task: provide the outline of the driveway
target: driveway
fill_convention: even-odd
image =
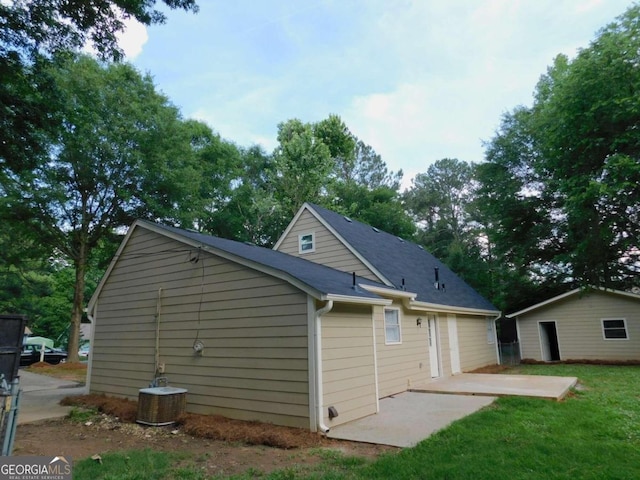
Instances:
[[[87,390],[86,386],[82,386],[75,382],[59,379],[26,371],[21,369],[19,372],[20,380],[20,387],[22,391],[18,413],[18,425],[35,421],[66,416],[72,408],[59,405],[60,400],[68,396],[85,394]]]

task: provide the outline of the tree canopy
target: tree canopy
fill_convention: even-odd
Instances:
[[[629,288],[637,278],[640,240],[639,207],[640,191],[640,134],[637,127],[640,122],[640,71],[638,67],[640,47],[640,6],[635,5],[612,23],[600,31],[595,40],[572,60],[560,55],[536,85],[533,106],[519,107],[504,116],[500,129],[487,146],[487,163],[479,167],[479,178],[482,185],[478,204],[488,220],[489,237],[495,245],[497,255],[502,255],[514,271],[526,272],[535,281],[552,285],[598,286],[612,288]]]

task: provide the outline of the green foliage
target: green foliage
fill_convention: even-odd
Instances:
[[[103,480],[160,480],[165,479],[173,461],[179,458],[178,453],[156,452],[149,449],[137,450],[121,453],[107,453],[101,456],[101,462],[89,458],[74,463],[74,478],[80,479]]]
[[[530,284],[529,299],[537,298],[536,290],[543,288],[559,291],[569,285],[626,289],[637,283],[637,263],[640,258],[640,135],[637,126],[640,121],[640,108],[637,100],[640,90],[640,72],[637,67],[640,44],[640,5],[634,5],[613,23],[601,30],[595,40],[572,60],[559,55],[536,87],[534,105],[530,108],[519,107],[505,116],[500,129],[487,148],[487,163],[478,167],[478,178],[481,184],[477,205],[484,218],[496,258],[502,259],[509,270],[504,276],[511,285],[518,278]],[[514,306],[518,299],[508,299],[507,304]]]
[[[427,172],[416,175],[409,190],[403,194],[404,202],[414,221],[418,226],[418,242],[486,297],[491,299],[495,299],[490,253],[483,241],[482,230],[474,204],[476,184],[474,177],[474,165],[457,159],[444,158],[429,166]]]

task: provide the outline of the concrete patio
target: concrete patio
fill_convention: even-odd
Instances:
[[[577,382],[577,377],[566,377],[531,375],[471,374],[466,373],[449,377],[439,378],[413,389],[416,392],[457,394],[468,395],[509,396],[519,396],[545,398],[555,400],[561,400]]]
[[[477,411],[489,405],[499,396],[522,396],[561,400],[577,382],[576,377],[564,377],[520,375],[478,374],[462,374],[451,377],[441,378],[415,388],[410,391],[380,399],[380,412],[333,428],[328,432],[328,437],[339,439],[404,447],[411,447],[453,422]]]

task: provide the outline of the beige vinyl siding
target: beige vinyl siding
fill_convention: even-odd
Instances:
[[[156,311],[160,294],[160,362],[165,364],[165,375],[173,386],[188,388],[187,408],[191,413],[220,414],[228,417],[309,428],[308,350],[307,335],[307,295],[284,281],[188,246],[138,226],[133,233],[98,298],[92,360],[91,391],[136,399],[140,388],[145,388],[154,377],[155,355]],[[202,356],[195,354],[192,347],[196,338],[205,343]],[[200,256],[197,264],[188,260],[194,256]]]
[[[280,245],[278,250],[285,253],[296,256],[343,271],[350,273],[354,272],[358,275],[376,281],[380,281],[364,263],[360,260],[346,247],[319,221],[306,209],[300,216]],[[299,254],[299,235],[314,233],[315,252]]]
[[[523,358],[542,360],[538,322],[555,321],[561,360],[640,360],[640,301],[612,293],[600,292],[592,292],[586,296],[575,294],[547,306],[518,317],[518,327]],[[625,319],[628,339],[604,339],[601,319]]]
[[[376,328],[376,341],[378,372],[379,397],[381,398],[408,390],[413,386],[431,380],[428,347],[426,316],[422,314],[418,315],[413,312],[409,312],[403,309],[400,303],[394,303],[390,308],[400,308],[400,315],[402,342],[398,344],[385,345],[384,316],[384,307],[374,306],[374,316]],[[421,327],[416,324],[418,316],[423,319]]]
[[[352,420],[376,413],[377,408],[373,330],[370,306],[357,307],[337,304],[332,311],[322,316],[323,402],[322,408],[325,426],[333,427]],[[331,420],[328,416],[328,406],[336,407],[339,415]]]
[[[478,368],[490,365],[494,365],[498,363],[497,353],[495,339],[493,343],[488,343],[487,338],[487,321],[486,317],[478,316],[473,316],[457,315],[457,323],[461,370],[463,372],[468,372]]]

